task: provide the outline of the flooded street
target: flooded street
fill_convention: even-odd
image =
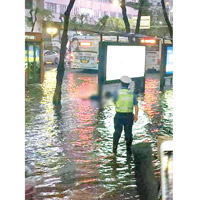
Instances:
[[[99,106],[97,101],[87,98],[97,91],[98,77],[97,73],[91,73],[72,70],[68,69],[66,70],[62,88],[62,109],[54,109],[52,102],[54,91],[56,84],[56,67],[46,66],[45,79],[43,84],[28,85],[26,89],[25,134],[25,165],[31,169],[31,173],[28,177],[29,180],[34,181],[36,190],[36,199],[71,199],[75,200],[106,199],[124,199],[139,200],[134,172],[134,162],[127,163],[126,150],[123,132],[119,144],[117,158],[115,159],[111,157],[112,151],[112,140],[114,129],[113,119],[115,112],[113,102],[108,103],[102,107]],[[153,153],[153,162],[155,170],[155,174],[159,177],[160,169],[160,164],[157,155],[157,135],[173,135],[173,90],[167,90],[163,93],[159,91],[160,80],[159,79],[159,74],[147,74],[145,81],[145,93],[139,97],[139,119],[133,126],[133,144],[141,142],[151,142]]]

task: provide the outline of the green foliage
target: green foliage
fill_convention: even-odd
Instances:
[[[129,19],[130,28],[133,29],[135,29],[136,25],[136,21],[131,19]]]
[[[30,16],[28,17],[27,15],[25,18],[25,22],[28,27],[33,27],[38,18],[38,17],[42,17],[44,21],[45,20],[48,21],[52,21],[53,16],[52,12],[46,9],[41,9],[38,7],[34,7],[36,8],[31,8],[29,14],[30,12]]]
[[[149,9],[152,4],[147,1],[149,0],[145,0],[142,8],[142,14],[143,16],[147,15],[151,15],[151,11],[150,13]],[[140,3],[127,2],[126,5],[128,7],[135,8],[133,9],[139,10],[140,6],[141,0],[138,2]]]
[[[88,23],[88,16],[83,14],[77,16],[78,20],[78,21],[80,24],[81,25],[85,24],[83,23]]]
[[[26,26],[31,27],[33,26],[32,18],[30,17],[25,16],[25,22]]]
[[[168,27],[151,27],[150,29],[146,30],[146,34],[159,36],[162,37],[169,37],[170,35],[168,29]],[[141,32],[142,34],[142,31]]]
[[[88,23],[89,21],[88,16],[83,14],[79,14],[81,15],[77,15],[69,20],[69,29],[73,30],[77,30],[81,28],[85,28],[90,25]]]
[[[135,8],[133,9],[139,10],[140,5],[141,1],[142,0],[139,0],[139,3],[127,2],[126,5],[128,7]],[[147,1],[149,0],[145,0],[143,6],[144,9],[149,9],[149,8],[152,4]]]
[[[77,29],[79,25],[78,20],[77,22],[77,17],[73,17],[73,18],[69,20],[69,29],[73,30],[77,30]]]
[[[47,21],[52,21],[53,16],[52,11],[45,9],[40,9],[38,14],[42,17]]]
[[[127,2],[126,5],[128,7],[135,8],[133,9],[139,10],[139,3]]]
[[[83,29],[81,30],[87,29],[85,30],[102,31],[118,31],[123,32],[125,31],[125,27],[123,19],[112,17],[110,17],[106,15],[106,16],[103,17],[99,19],[96,25],[92,25],[88,23],[88,20],[84,20],[83,16],[76,16],[71,19],[70,20],[69,25],[69,29],[71,30],[75,30],[75,31],[79,30]]]
[[[99,30],[105,30],[107,22],[109,18],[109,16],[107,15],[103,16],[105,17],[99,18],[97,25],[96,24],[96,28]]]
[[[107,23],[107,25],[106,23],[108,29],[111,31],[125,31],[125,25],[123,19],[111,17],[112,18],[108,18]]]

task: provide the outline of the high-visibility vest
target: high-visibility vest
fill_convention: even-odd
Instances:
[[[133,113],[133,106],[134,96],[132,92],[129,91],[131,90],[125,89],[120,89],[118,92],[118,98],[115,104],[115,111],[121,113]]]

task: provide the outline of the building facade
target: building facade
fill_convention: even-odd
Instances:
[[[90,20],[94,23],[98,21],[98,19],[106,15],[110,16],[108,17],[113,17],[122,18],[122,11],[120,5],[116,2],[119,2],[116,0],[76,0],[74,4],[74,6],[71,12],[71,16],[72,18],[77,15],[83,14],[88,16]],[[58,22],[60,22],[60,15],[64,13],[69,3],[69,0],[44,0],[44,8],[52,11],[54,16],[54,17],[53,21]],[[135,16],[137,16],[138,11],[133,9],[134,8],[127,7],[127,14],[129,19],[131,19]],[[128,0],[134,2],[138,0]]]
[[[87,19],[88,23],[95,25],[98,21],[98,20],[106,15],[110,17],[122,18],[122,10],[119,3],[119,0],[76,0],[70,15],[70,19],[81,14],[87,15]],[[30,9],[38,7],[41,9],[45,9],[51,11],[53,15],[52,21],[59,24],[62,20],[62,16],[66,10],[70,0],[25,0],[26,5],[25,6],[26,19],[31,17],[30,13]],[[52,42],[53,46],[60,46],[60,40],[62,35],[62,31],[58,27],[59,33],[55,35],[51,38],[48,34],[46,30],[49,22],[45,23],[43,22],[47,20],[45,20],[38,16],[38,18],[34,27],[34,32],[39,32],[43,34],[43,39],[45,43],[45,48]],[[138,11],[130,7],[126,7],[127,15],[130,20],[137,16]],[[32,27],[26,25],[26,32],[31,32]],[[138,0],[127,0],[127,2],[138,2]],[[70,30],[68,34],[70,38],[71,34]]]
[[[152,21],[157,22],[157,24],[159,24],[160,18],[160,16],[163,16],[163,12],[161,2],[160,0],[149,0],[149,2],[151,5],[150,9],[152,13]],[[173,0],[165,0],[165,4],[166,10],[167,11],[170,23],[173,24]]]

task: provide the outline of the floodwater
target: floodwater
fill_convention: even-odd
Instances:
[[[98,77],[96,73],[87,73],[75,71],[67,69],[63,83],[62,92],[62,109],[54,109],[52,102],[53,95],[56,83],[56,68],[48,66],[46,66],[45,80],[43,84],[28,85],[26,88],[25,111],[25,164],[31,171],[27,177],[27,181],[31,181],[35,184],[36,192],[35,199],[49,199],[60,200],[66,199],[79,200],[102,199],[126,199],[139,200],[136,183],[133,162],[127,162],[126,150],[123,132],[120,142],[116,159],[112,158],[112,136],[114,131],[113,120],[115,112],[113,103],[110,102],[100,107],[97,101],[88,99],[91,94],[96,94]],[[173,90],[167,90],[163,93],[159,91],[159,74],[147,74],[145,82],[145,93],[139,97],[139,118],[137,123],[133,125],[134,144],[141,142],[147,142],[151,143],[153,154],[153,163],[156,177],[159,177],[160,171],[160,165],[157,154],[157,135],[173,135]]]

